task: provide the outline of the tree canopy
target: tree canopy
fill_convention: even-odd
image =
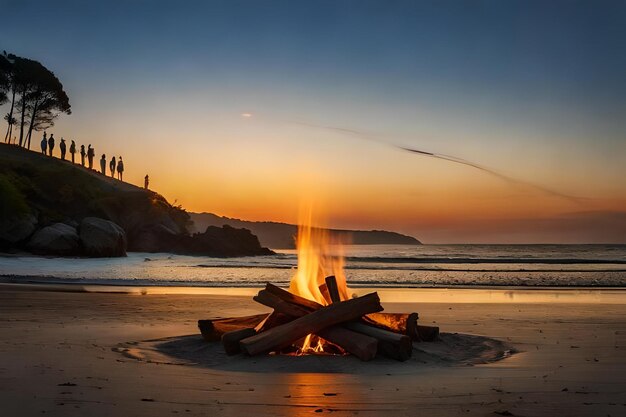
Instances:
[[[20,129],[19,138],[19,145],[30,147],[32,132],[46,129],[54,125],[54,121],[60,113],[71,114],[71,108],[68,96],[64,89],[62,84],[53,72],[37,61],[4,52],[0,59],[0,93],[4,94],[4,102],[8,101],[10,95],[10,111],[5,117],[8,123],[6,139],[10,138],[14,123],[18,124]],[[0,103],[3,98],[0,95]]]
[[[11,63],[4,54],[0,56],[0,105],[4,104],[8,100],[8,96],[7,94],[10,88],[10,83]]]

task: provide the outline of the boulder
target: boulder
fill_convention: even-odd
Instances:
[[[175,231],[162,224],[154,225],[143,227],[131,242],[130,247],[132,251],[143,252],[148,252],[152,253],[157,252],[167,252],[172,250],[172,247],[176,246],[178,238],[178,233]]]
[[[240,229],[225,225],[220,228],[215,226],[208,226],[204,233],[197,233],[191,236],[180,236],[179,243],[176,249],[179,253],[220,257],[252,256],[263,255],[271,255],[275,253],[270,250],[260,245],[258,238],[247,229]]]
[[[113,257],[126,256],[127,241],[125,232],[120,226],[110,221],[94,217],[86,217],[80,222],[79,231],[80,242],[82,245],[84,254],[88,256],[99,257]]]
[[[78,229],[79,225],[80,224],[76,221],[72,219],[68,219],[62,222],[68,225],[77,229]]]
[[[28,249],[34,253],[46,255],[78,255],[80,252],[79,238],[76,229],[68,225],[61,223],[57,223],[50,226],[45,227],[35,232],[27,244]]]
[[[34,215],[30,214],[20,218],[6,219],[0,222],[0,241],[10,244],[14,244],[27,239],[36,230],[37,219]]]

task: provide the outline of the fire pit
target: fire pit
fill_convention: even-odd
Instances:
[[[372,360],[378,354],[404,362],[412,356],[413,342],[436,340],[439,333],[439,327],[418,325],[418,313],[382,313],[383,308],[376,292],[353,298],[347,285],[343,267],[344,261],[340,243],[334,242],[326,230],[310,227],[310,221],[299,227],[297,240],[298,266],[288,291],[270,283],[253,298],[256,302],[272,308],[274,312],[252,316],[199,320],[198,325],[204,339],[211,342],[220,341],[228,355],[242,353],[253,356],[264,354],[307,355],[353,355],[364,361]],[[331,248],[339,249],[340,254],[332,253]]]
[[[198,325],[205,340],[212,342],[221,340],[226,353],[231,355],[242,352],[249,355],[257,355],[266,353],[298,355],[311,354],[352,354],[364,361],[369,361],[379,354],[401,361],[409,359],[412,353],[412,343],[416,341],[433,341],[438,337],[439,327],[418,325],[418,313],[384,313],[377,292],[343,301],[332,301],[326,306],[291,293],[269,283],[253,299],[258,302],[274,309],[272,313],[241,317],[203,320],[199,320]],[[325,279],[331,297],[337,297],[334,275]]]

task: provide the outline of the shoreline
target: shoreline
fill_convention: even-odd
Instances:
[[[52,286],[57,285],[80,286],[115,287],[178,288],[201,289],[235,288],[246,289],[261,289],[265,283],[257,282],[250,283],[238,282],[234,286],[232,282],[204,282],[182,281],[162,281],[114,279],[70,278],[42,275],[30,275],[0,274],[0,285],[14,284],[19,285],[39,285]],[[393,284],[370,282],[356,282],[348,280],[348,286],[359,290],[372,289],[396,289],[400,290],[431,289],[490,289],[513,290],[595,290],[626,290],[626,285],[585,285],[581,284],[563,285],[525,285],[497,284],[478,284],[474,285],[462,284],[455,285],[447,284],[405,284],[401,282]],[[281,281],[272,281],[282,287]]]
[[[378,292],[383,302],[458,303],[556,303],[626,304],[626,287],[530,287],[508,286],[504,287],[492,286],[424,287],[389,287],[369,286],[359,287],[349,286],[354,295],[360,296],[370,292]],[[92,284],[86,283],[31,282],[22,283],[0,282],[0,289],[7,289],[19,291],[41,291],[52,292],[151,295],[183,295],[253,297],[264,286],[219,286],[129,285]]]

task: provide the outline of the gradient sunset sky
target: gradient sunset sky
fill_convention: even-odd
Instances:
[[[408,233],[428,243],[527,242],[626,242],[626,3],[622,1],[211,1],[124,1],[114,2],[1,0],[0,49],[41,61],[61,79],[71,100],[73,115],[61,117],[49,133],[95,147],[96,154],[123,155],[128,181],[139,185],[149,173],[153,189],[188,209],[247,219],[296,222],[300,202],[310,199],[331,227],[385,229]],[[449,155],[478,164],[519,181],[509,181],[474,168],[403,151],[393,145]]]

